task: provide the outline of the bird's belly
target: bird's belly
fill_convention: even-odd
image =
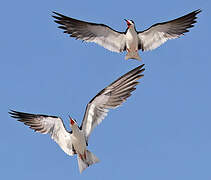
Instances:
[[[78,134],[76,135],[72,135],[72,143],[74,148],[78,155],[79,154],[83,154],[86,149],[86,143],[85,138],[83,134]]]
[[[130,37],[132,38],[128,38],[126,41],[126,47],[131,51],[137,51],[138,49],[138,41],[137,37]]]

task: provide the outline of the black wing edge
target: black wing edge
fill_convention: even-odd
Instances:
[[[127,73],[123,75],[113,82],[107,86],[107,87],[112,85],[118,81],[122,78],[130,74],[130,76],[128,78],[137,74],[139,74],[141,75],[139,75],[140,77],[140,78],[144,76],[144,74],[141,74],[139,73],[143,73],[141,72],[145,71],[145,68],[143,68],[145,64],[143,64],[133,69]],[[93,103],[92,102],[96,97],[100,95],[104,92],[105,88],[102,90],[93,98],[92,99],[89,103]]]
[[[153,25],[147,29],[142,31],[137,32],[139,33],[143,33],[142,32],[146,31],[155,26],[164,24],[173,22],[173,21],[177,20],[188,19],[192,19],[192,22],[191,22],[189,27],[186,27],[186,29],[193,27],[195,26],[193,24],[197,22],[198,21],[194,20],[198,18],[196,15],[200,13],[201,11],[202,13],[202,9],[198,9],[196,10],[191,12],[183,16],[169,21],[158,23],[157,23]],[[186,32],[189,32],[189,30],[186,30]]]
[[[69,23],[67,22],[70,21],[70,20],[74,22],[85,23],[87,23],[91,25],[102,26],[106,27],[118,33],[124,34],[127,32],[122,32],[115,30],[107,25],[99,23],[94,23],[80,20],[69,17],[54,11],[51,12],[56,15],[52,15],[52,17],[56,19],[56,20],[53,21],[60,25],[61,25],[63,26],[58,26],[58,28],[65,30],[64,33],[68,33],[67,30],[66,26],[65,28],[65,23]]]
[[[22,119],[23,120],[28,120],[33,119],[39,117],[44,117],[48,118],[46,117],[59,118],[56,116],[52,116],[40,114],[34,114],[22,112],[17,111],[9,109],[9,112],[8,112],[12,118],[18,119],[18,121]]]
[[[134,76],[132,75],[143,73],[141,72],[145,71],[145,68],[142,68],[146,65],[144,64],[141,65],[133,69],[127,73],[123,75],[116,80],[112,83],[109,85],[109,86],[115,83],[125,76],[130,75],[128,74],[132,74],[129,76]],[[144,74],[141,74],[141,76],[144,76]]]
[[[198,21],[194,21],[196,18],[197,20],[197,16],[195,16],[201,12],[203,11],[201,9],[197,9],[197,10],[191,12],[181,17],[174,19],[170,21],[167,22],[171,22],[177,20],[178,20],[182,19],[180,20],[185,19],[183,20],[188,19],[193,19],[193,22],[192,23],[192,24],[197,22]]]
[[[179,20],[184,21],[186,20],[187,22],[187,20],[191,21],[190,25],[187,27],[185,28],[187,29],[195,26],[193,24],[197,22],[195,19],[197,19],[197,16],[195,16],[201,12],[203,11],[201,9],[197,9],[197,10],[191,12],[183,16],[169,21],[161,23],[157,23],[160,24],[170,23],[174,21],[181,21]],[[189,32],[188,29],[187,32]]]

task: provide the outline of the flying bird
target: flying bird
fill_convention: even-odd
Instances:
[[[55,22],[60,24],[59,28],[63,29],[65,33],[70,34],[70,36],[87,42],[94,42],[98,44],[111,51],[118,52],[128,51],[124,59],[134,59],[141,60],[139,55],[138,50],[146,51],[155,49],[168,40],[177,38],[189,31],[188,28],[191,28],[196,21],[196,15],[202,11],[199,9],[188,14],[176,19],[170,21],[159,23],[153,25],[149,28],[143,31],[137,31],[135,27],[135,23],[131,20],[124,19],[127,24],[127,28],[125,32],[119,32],[104,24],[100,24],[89,22],[82,21],[65,16],[56,12],[52,12],[56,15],[51,16],[56,19]]]
[[[145,69],[143,68],[144,64],[134,69],[122,76],[111,84],[101,91],[87,104],[86,109],[80,128],[77,123],[73,118],[69,117],[70,121],[71,132],[68,132],[65,127],[63,121],[60,117],[38,114],[33,114],[21,112],[10,110],[9,114],[14,118],[28,126],[32,129],[43,134],[50,134],[51,138],[59,145],[64,152],[71,156],[77,154],[78,165],[80,173],[89,166],[100,161],[96,156],[87,149],[89,136],[95,127],[100,124],[107,114],[109,109],[113,109],[119,106],[130,97],[132,92],[136,89],[135,86],[140,82],[136,81],[144,76],[142,73]]]

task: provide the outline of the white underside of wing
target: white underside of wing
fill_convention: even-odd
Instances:
[[[63,151],[69,155],[73,155],[74,153],[72,147],[72,141],[70,135],[72,135],[68,132],[66,130],[63,123],[62,119],[58,117],[54,116],[50,116],[38,114],[33,114],[15,111],[13,110],[12,110],[8,113],[10,113],[11,117],[15,118],[22,122],[29,127],[37,132],[44,134],[50,134],[51,138],[60,146]]]
[[[107,100],[108,102],[109,97],[104,95],[99,95],[101,96],[96,97],[95,102],[90,105],[87,118],[85,127],[83,127],[83,129],[85,132],[86,137],[88,137],[92,131],[97,125],[101,123],[103,119],[107,116],[108,110],[109,109],[104,108],[102,103],[103,101],[106,105]]]
[[[51,137],[61,148],[64,152],[71,156],[75,155],[74,154],[74,152],[72,150],[72,145],[71,134],[67,132],[63,125],[62,121],[61,120],[59,121],[55,121],[54,124],[52,131],[50,131]]]
[[[85,134],[89,136],[89,135],[91,132],[97,125],[101,123],[103,119],[107,116],[108,109],[104,109],[99,107],[96,107],[93,103],[90,107],[89,113],[87,119],[87,121],[85,129],[84,129],[86,133]],[[96,117],[97,115],[97,119]]]
[[[95,34],[95,37],[82,38],[86,41],[89,42],[94,42],[98,44],[111,51],[116,52],[120,52],[124,51],[125,43],[125,34],[116,32],[106,27],[102,26],[89,26],[88,29],[91,33]]]
[[[140,40],[143,47],[144,51],[151,50],[152,50],[158,47],[164,43],[168,40],[170,39],[174,39],[179,37],[179,35],[169,35],[163,32],[159,32],[149,31],[151,32],[146,32],[138,34],[139,40]]]
[[[110,51],[119,53],[123,51],[124,49],[124,47],[121,47],[124,42],[122,43],[118,38],[116,42],[115,39],[111,39],[113,40],[109,39],[109,40],[103,37],[96,37],[98,38],[94,38],[93,42],[94,42],[102,46],[106,49],[110,50]]]
[[[64,152],[71,156],[75,155],[74,154],[74,152],[72,150],[72,141],[70,135],[71,134],[65,134],[57,132],[56,136],[54,133],[51,137],[61,148]]]

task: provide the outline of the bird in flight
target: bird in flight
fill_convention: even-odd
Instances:
[[[70,36],[83,41],[90,42],[94,42],[98,44],[111,51],[118,52],[128,51],[124,59],[132,59],[141,60],[139,55],[138,50],[146,51],[155,49],[168,40],[177,38],[189,31],[188,28],[191,28],[196,21],[196,15],[202,11],[199,9],[188,14],[173,20],[152,25],[151,27],[145,30],[141,31],[137,31],[135,27],[135,23],[131,20],[124,19],[127,24],[127,28],[125,32],[119,32],[104,24],[100,24],[89,22],[82,21],[65,16],[56,12],[52,12],[56,15],[53,15],[56,23],[60,24],[59,28],[63,29],[65,33],[70,34]]]
[[[144,64],[137,67],[119,78],[100,92],[87,104],[86,109],[83,120],[80,127],[79,127],[77,123],[73,118],[69,117],[70,121],[71,132],[68,132],[65,127],[63,121],[60,117],[37,114],[33,114],[21,112],[10,110],[9,114],[14,118],[28,126],[32,129],[43,134],[50,134],[51,138],[59,145],[64,152],[71,156],[77,153],[78,164],[80,173],[89,166],[100,161],[96,156],[87,149],[88,143],[88,139],[91,133],[96,126],[101,123],[107,114],[109,109],[113,109],[119,106],[130,97],[132,92],[136,89],[135,86],[140,82],[136,81],[145,76],[141,73],[146,69],[143,68]]]

